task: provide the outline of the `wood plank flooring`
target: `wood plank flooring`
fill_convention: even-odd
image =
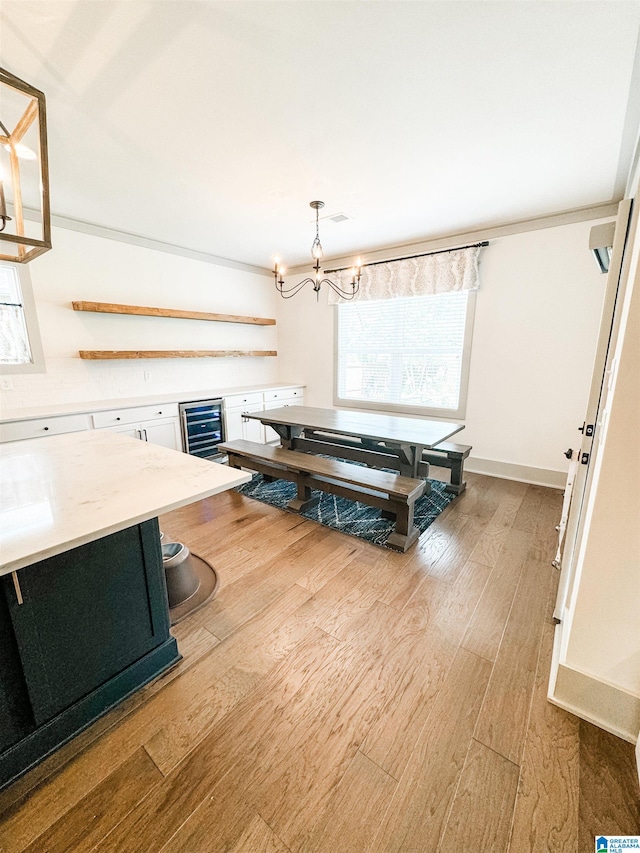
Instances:
[[[639,794],[632,746],[548,704],[546,693],[553,638],[552,609],[559,574],[551,567],[562,498],[558,491],[469,474],[467,491],[453,502],[406,555],[387,551],[229,492],[163,516],[162,530],[217,566],[222,582],[217,598],[173,629],[185,660],[0,794],[0,853],[433,853],[548,853],[580,853],[593,850],[593,834],[640,833]]]

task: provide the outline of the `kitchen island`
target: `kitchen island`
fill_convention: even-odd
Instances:
[[[248,481],[249,474],[107,431],[92,431],[9,443],[0,449],[0,787],[9,783],[135,691],[181,659],[170,628],[157,515]]]

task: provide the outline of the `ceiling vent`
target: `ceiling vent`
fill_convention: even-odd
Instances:
[[[320,217],[320,220],[324,221],[327,220],[331,221],[335,223],[341,223],[348,220],[352,219],[353,217],[343,212],[340,212],[335,214],[330,214]]]

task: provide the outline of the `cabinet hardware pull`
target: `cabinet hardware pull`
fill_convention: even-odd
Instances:
[[[47,427],[46,425],[43,429],[45,430],[43,431],[48,431],[49,429],[48,425]]]
[[[24,604],[24,603],[20,585],[19,580],[17,576],[17,572],[13,570],[12,574],[13,582],[17,600],[19,606]]]
[[[142,431],[144,434],[144,440],[147,441],[148,441],[147,429],[143,429]]]
[[[122,419],[118,416],[117,418],[116,416],[116,420],[119,421]]]

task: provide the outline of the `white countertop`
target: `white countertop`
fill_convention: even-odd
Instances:
[[[57,554],[248,481],[252,477],[242,471],[108,431],[88,431],[0,444],[0,576]]]
[[[118,398],[44,405],[19,408],[2,407],[0,411],[0,422],[21,421],[38,418],[87,413],[115,409],[174,402],[190,402],[260,391],[300,387],[300,383],[272,383],[267,384],[211,389],[200,391],[187,391],[148,395],[131,398]]]

